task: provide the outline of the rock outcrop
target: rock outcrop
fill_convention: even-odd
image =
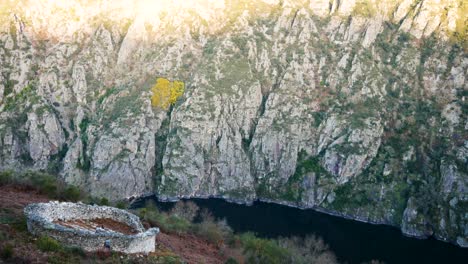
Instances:
[[[96,196],[118,199],[155,193],[163,199],[216,196],[243,202],[259,199],[339,213],[359,220],[401,226],[406,234],[416,236],[433,236],[467,246],[467,154],[466,79],[468,68],[466,33],[466,5],[463,1],[413,0],[383,1],[366,0],[346,1],[297,0],[219,1],[210,0],[190,1],[37,1],[23,0],[0,3],[0,169],[41,170],[57,173],[66,182],[84,188]],[[167,110],[151,106],[151,87],[158,76],[186,83],[185,94]]]

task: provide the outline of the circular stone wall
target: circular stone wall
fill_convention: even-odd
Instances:
[[[110,245],[111,250],[126,253],[147,253],[155,251],[155,240],[156,236],[159,232],[159,228],[152,228],[145,230],[138,217],[124,210],[106,206],[87,205],[82,203],[68,203],[51,202],[47,203],[38,203],[28,205],[24,210],[27,220],[28,230],[35,235],[43,235],[51,237],[67,245],[80,247],[87,251],[95,251],[103,249],[106,242]],[[97,228],[91,231],[89,228],[71,227],[60,223],[77,220],[84,221],[96,220],[97,219],[109,219],[126,225],[135,231],[134,234],[126,234],[105,228]]]

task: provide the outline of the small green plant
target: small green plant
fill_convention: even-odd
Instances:
[[[16,85],[17,81],[13,80],[7,80],[5,85],[4,92],[4,96],[11,94],[13,91],[14,85]]]
[[[211,219],[205,219],[200,223],[194,224],[193,228],[193,232],[199,236],[214,244],[221,244],[225,241],[232,235],[232,231],[225,220],[216,222]]]
[[[11,225],[16,231],[21,232],[26,232],[27,230],[27,221],[25,216],[20,216],[11,223]]]
[[[116,203],[115,207],[119,208],[120,209],[126,209],[128,206],[127,202],[123,201],[120,201]]]
[[[185,219],[175,216],[170,216],[162,223],[164,223],[164,227],[167,231],[172,232],[179,233],[177,234],[185,233],[190,229],[191,225],[191,223]]]
[[[159,211],[153,202],[148,202],[145,207],[139,210],[138,214],[140,218],[147,222],[152,226],[156,226],[162,229],[163,231],[171,233],[176,233],[180,234],[188,232],[192,227],[192,223],[185,219],[175,215],[169,215],[165,213]]]
[[[398,41],[401,43],[405,43],[407,42],[411,39],[411,35],[410,34],[406,32],[402,32],[398,37]]]
[[[47,252],[58,252],[62,250],[63,248],[59,242],[52,238],[45,236],[41,236],[36,242],[37,247],[42,251]]]
[[[330,252],[328,245],[321,238],[314,235],[309,235],[303,238],[298,237],[282,238],[278,238],[278,244],[282,247],[286,249],[290,252],[290,259],[288,263],[306,264],[311,263],[328,263],[330,264],[337,263],[336,257],[331,250]]]
[[[103,197],[102,197],[99,202],[99,205],[108,206],[109,206],[109,200],[107,198]]]
[[[60,195],[60,197],[61,199],[75,202],[79,200],[81,197],[81,191],[75,186],[67,186]]]
[[[7,260],[13,257],[14,253],[14,250],[12,245],[10,244],[6,244],[1,248],[0,253],[0,257],[5,260]]]
[[[22,176],[21,177],[24,185],[28,185],[33,188],[50,197],[55,198],[57,197],[58,183],[56,177],[53,176],[45,173],[36,172],[32,171],[28,171]]]
[[[148,264],[149,263],[160,264],[180,264],[184,263],[178,256],[172,255],[167,255],[163,256],[156,256],[158,257],[152,256],[147,259]]]
[[[230,257],[226,260],[225,264],[238,264],[238,261],[235,259],[231,257]]]
[[[421,48],[420,63],[423,65],[429,57],[433,54],[436,47],[437,40],[434,34],[422,40]]]
[[[286,249],[279,246],[274,240],[265,239],[257,238],[254,234],[250,233],[244,233],[240,238],[242,242],[244,253],[247,258],[247,263],[264,263],[273,264],[288,263],[290,257],[290,253]]]
[[[86,253],[82,248],[74,246],[70,246],[72,247],[66,247],[64,248],[64,252],[71,255],[83,257],[86,257]]]
[[[9,209],[0,209],[0,224],[10,224],[14,223],[16,219],[15,218],[13,212]]]
[[[197,214],[199,210],[199,208],[194,202],[188,201],[178,201],[172,209],[170,213],[170,214],[178,217],[183,218],[191,222],[193,221]]]
[[[0,186],[6,185],[12,183],[13,179],[13,173],[10,171],[2,171],[4,172],[0,172]]]
[[[8,237],[7,238],[7,234],[6,234],[2,231],[0,231],[0,241],[6,241]]]

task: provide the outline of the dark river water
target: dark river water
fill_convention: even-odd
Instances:
[[[212,212],[213,216],[219,219],[225,218],[235,232],[244,232],[251,231],[261,237],[270,238],[294,236],[304,236],[308,234],[314,234],[323,238],[341,262],[346,263],[360,263],[372,260],[379,260],[388,263],[439,263],[443,264],[460,263],[468,264],[468,249],[464,249],[451,244],[431,239],[422,240],[403,236],[399,229],[383,225],[375,225],[346,219],[310,210],[303,210],[286,206],[261,202],[256,202],[250,206],[230,203],[220,199],[210,199],[189,199],[202,208],[206,208]],[[164,211],[169,210],[175,204],[170,202],[159,202],[155,200],[158,207]],[[144,205],[144,199],[134,203],[133,207],[139,207]]]

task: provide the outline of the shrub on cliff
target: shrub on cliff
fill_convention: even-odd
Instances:
[[[13,179],[13,172],[11,171],[4,171],[0,172],[0,186],[6,185],[12,183]]]
[[[1,259],[7,260],[12,258],[14,254],[14,250],[12,245],[10,244],[6,244],[4,245],[3,245],[0,251],[0,255]]]
[[[41,236],[36,242],[37,247],[42,251],[47,252],[58,252],[62,250],[63,248],[59,242],[54,239],[50,238],[51,237]]]
[[[188,221],[192,222],[195,218],[199,212],[199,208],[194,202],[190,201],[178,201],[172,209],[171,208],[170,214],[179,217],[186,219]]]
[[[67,200],[69,201],[76,202],[80,200],[81,197],[82,199],[82,194],[80,190],[75,186],[67,186],[69,187],[65,187],[65,188],[60,194],[60,198],[63,200]]]
[[[185,85],[183,81],[174,81],[172,82],[165,78],[157,78],[156,83],[151,89],[152,93],[151,102],[153,107],[160,107],[166,109],[171,105],[175,103],[179,97],[183,94]]]
[[[240,236],[240,238],[245,255],[247,259],[247,263],[270,264],[290,263],[291,255],[288,250],[278,245],[277,241],[266,239],[262,239],[257,237],[251,233],[245,233]]]
[[[328,247],[322,239],[313,235],[311,235],[304,238],[296,237],[286,238],[282,238],[278,240],[280,246],[286,249],[290,252],[290,263],[307,264],[315,264],[313,263],[322,264],[333,264],[337,262],[335,255],[330,251]]]
[[[179,234],[188,232],[191,227],[191,222],[183,218],[179,217],[175,215],[170,215],[166,213],[160,212],[154,203],[150,201],[146,203],[146,206],[138,211],[140,218],[147,222],[152,226],[158,227],[165,232],[173,233],[177,233]]]
[[[194,224],[192,229],[194,233],[210,242],[214,244],[219,245],[223,243],[228,240],[232,234],[232,230],[227,224],[226,220],[216,221],[212,219],[205,219],[200,223]]]

